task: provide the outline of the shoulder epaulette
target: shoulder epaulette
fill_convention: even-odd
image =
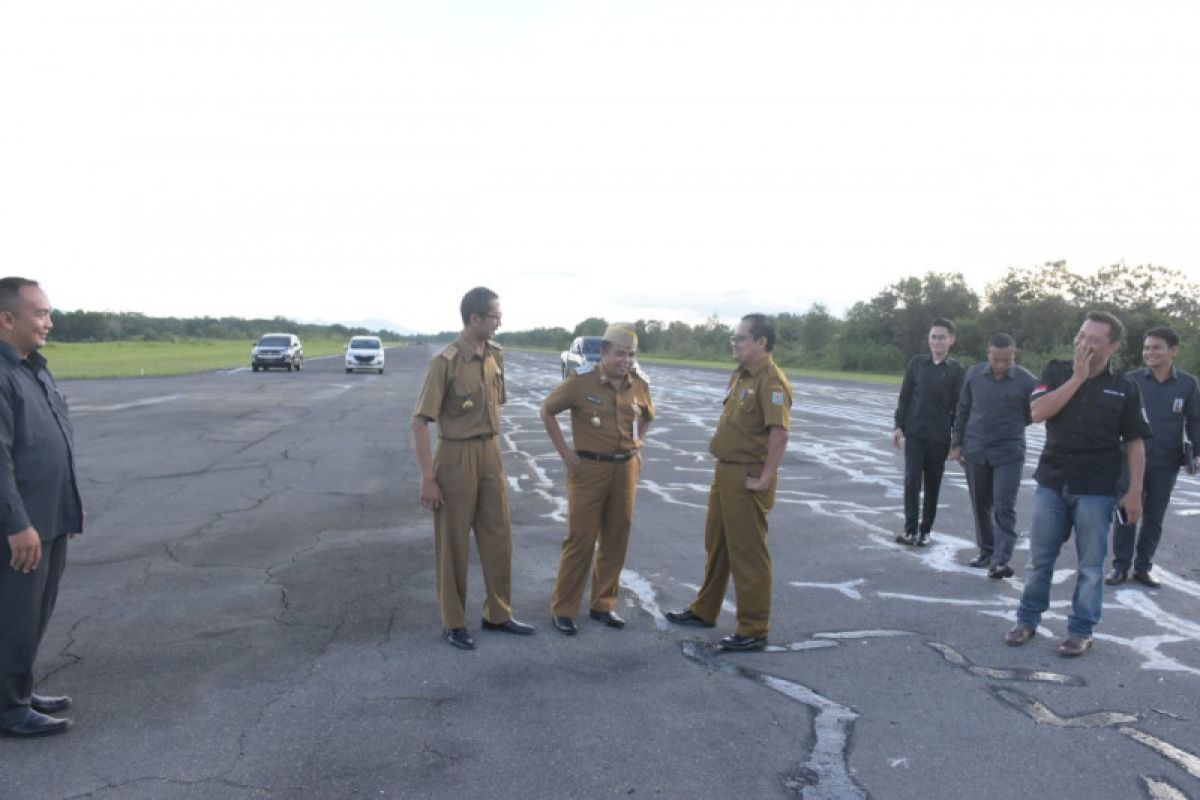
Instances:
[[[575,375],[582,376],[594,371],[596,368],[596,363],[584,363],[576,367],[575,367],[573,371]]]
[[[452,343],[446,346],[439,354],[442,357],[449,361],[453,361],[457,356],[458,352],[458,348],[456,344]]]
[[[632,367],[632,372],[648,385],[651,383],[649,378],[645,371],[641,367],[639,363],[635,361]]]
[[[489,339],[487,342],[488,347],[497,351],[503,351],[503,346],[499,344],[499,343]]]

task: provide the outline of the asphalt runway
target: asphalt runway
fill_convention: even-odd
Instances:
[[[344,374],[339,359],[310,360],[301,373],[239,371],[175,378],[63,383],[73,415],[89,530],[73,542],[60,600],[39,660],[40,689],[74,696],[74,731],[45,741],[0,740],[5,798],[486,798],[701,797],[908,798],[1200,798],[1200,481],[1181,476],[1158,557],[1164,588],[1109,588],[1094,651],[1073,662],[1055,656],[1073,581],[1071,544],[1064,552],[1043,634],[1021,649],[1005,647],[1028,551],[1022,537],[1015,580],[997,582],[964,565],[975,554],[965,482],[958,466],[949,467],[931,548],[915,551],[890,541],[901,526],[902,458],[889,442],[896,388],[796,380],[793,432],[770,525],[775,578],[770,652],[719,656],[709,644],[734,629],[732,612],[709,631],[668,626],[661,611],[686,606],[702,576],[704,506],[712,468],[706,448],[719,412],[724,372],[650,366],[658,418],[650,434],[621,602],[629,626],[618,632],[581,617],[579,637],[565,638],[550,628],[548,606],[564,530],[563,470],[537,418],[537,408],[560,375],[555,355],[509,352],[504,438],[514,527],[514,609],[539,630],[529,638],[477,630],[483,579],[473,563],[468,608],[478,650],[462,653],[441,641],[434,585],[431,517],[421,509],[408,421],[430,349],[391,349],[385,375]],[[1018,508],[1019,528],[1028,525],[1029,480]],[[1034,427],[1027,479],[1043,439]]]

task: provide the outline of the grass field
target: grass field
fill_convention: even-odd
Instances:
[[[49,361],[50,368],[57,379],[168,376],[249,366],[253,342],[242,340],[194,340],[177,342],[129,342],[63,343],[49,342],[42,352]],[[307,339],[303,342],[305,359],[341,353],[348,340],[322,340]]]

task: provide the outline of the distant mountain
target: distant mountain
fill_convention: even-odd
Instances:
[[[339,324],[351,328],[365,328],[372,331],[387,330],[403,335],[413,335],[420,332],[405,327],[391,320],[375,318],[367,319],[345,320],[304,319],[299,321],[306,324],[323,325]]]

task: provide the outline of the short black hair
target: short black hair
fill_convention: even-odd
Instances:
[[[484,317],[490,313],[490,306],[492,302],[498,299],[498,294],[483,286],[473,288],[463,296],[460,306],[460,311],[464,327],[468,325],[472,314]]]
[[[945,327],[950,335],[956,335],[956,327],[953,321],[946,318],[939,317],[934,319],[930,324],[930,328],[937,327]]]
[[[993,335],[989,342],[989,347],[1000,349],[1015,348],[1015,340],[1010,334],[1001,332]]]
[[[767,352],[772,352],[775,341],[775,331],[772,321],[766,315],[759,313],[750,313],[741,318],[741,322],[748,322],[750,325],[749,332],[752,340],[756,341],[761,338],[766,338],[766,343],[765,348]]]
[[[1120,342],[1124,335],[1125,325],[1114,315],[1107,312],[1093,310],[1088,312],[1085,317],[1085,321],[1090,321],[1102,323],[1109,326],[1109,342]]]
[[[1158,326],[1150,329],[1146,331],[1143,338],[1155,337],[1164,340],[1169,348],[1174,348],[1179,346],[1180,340],[1178,335],[1172,328],[1165,326]]]
[[[39,286],[38,281],[14,276],[0,278],[0,310],[9,311],[15,311],[18,305],[22,300],[20,293],[21,289],[31,286],[35,287]]]

